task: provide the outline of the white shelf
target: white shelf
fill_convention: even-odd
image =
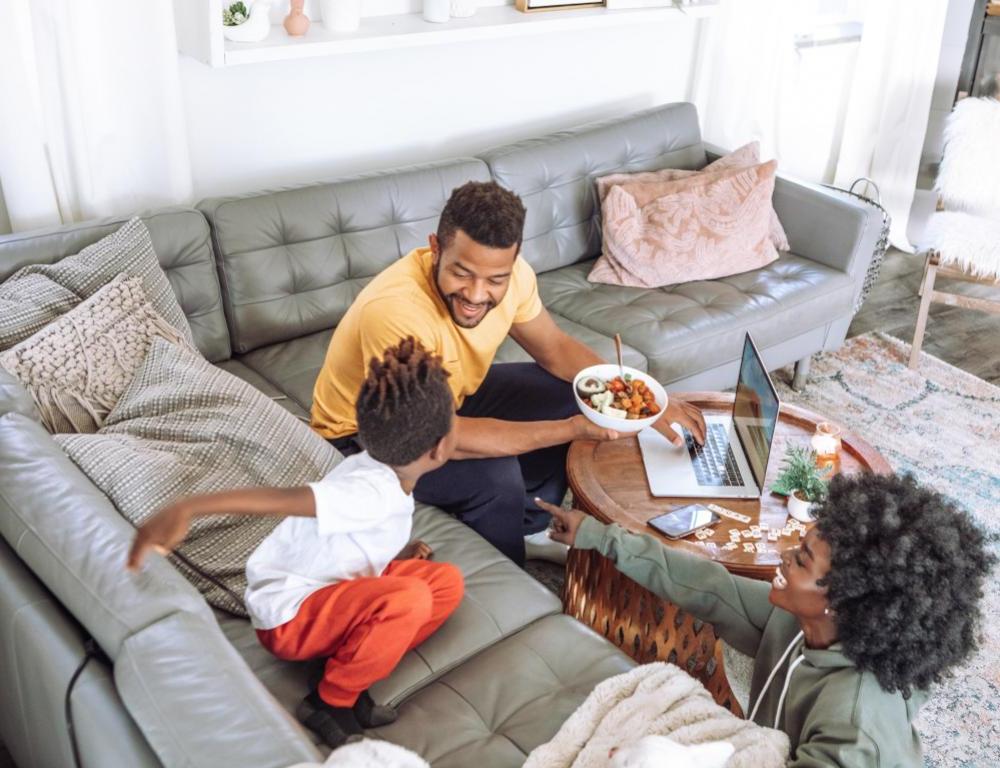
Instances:
[[[258,43],[212,42],[209,53],[199,44],[200,52],[181,45],[182,51],[214,66],[226,66],[462,42],[490,40],[585,29],[605,29],[613,26],[638,25],[687,17],[700,18],[711,14],[716,6],[716,1],[683,6],[683,10],[671,7],[647,9],[612,10],[597,8],[530,13],[519,12],[509,5],[482,7],[471,17],[440,24],[425,22],[419,13],[362,18],[361,28],[353,33],[335,33],[327,31],[321,22],[314,22],[305,37],[289,37],[280,25],[274,25],[266,39]],[[201,30],[200,41],[214,37],[213,31]],[[199,17],[207,20],[202,7]],[[221,37],[221,22],[216,33]]]

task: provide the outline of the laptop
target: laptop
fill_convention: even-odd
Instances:
[[[731,414],[706,414],[706,443],[699,446],[689,432],[673,425],[685,438],[685,446],[675,446],[653,428],[645,428],[638,436],[650,490],[653,496],[708,498],[759,498],[763,493],[766,472],[780,407],[776,391],[749,333],[746,334],[735,398]]]

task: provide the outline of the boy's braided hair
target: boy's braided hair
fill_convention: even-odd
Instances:
[[[372,358],[369,365],[369,373],[362,385],[356,408],[358,440],[374,459],[391,466],[404,466],[414,461],[435,446],[451,429],[454,410],[454,400],[447,382],[448,374],[442,366],[441,358],[430,353],[411,336],[385,351],[382,359]]]

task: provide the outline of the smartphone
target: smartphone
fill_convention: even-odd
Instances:
[[[689,504],[647,521],[650,526],[671,539],[681,539],[702,528],[716,524],[722,520],[719,516],[701,504]]]

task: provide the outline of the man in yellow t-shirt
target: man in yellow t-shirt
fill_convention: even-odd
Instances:
[[[362,290],[335,331],[314,388],[312,427],[345,453],[356,451],[355,403],[370,360],[410,335],[443,359],[457,407],[457,447],[453,459],[440,469],[423,476],[414,491],[415,498],[456,515],[518,564],[524,563],[526,542],[529,555],[564,561],[566,547],[547,538],[548,513],[539,508],[534,498],[560,505],[567,487],[565,465],[568,444],[575,439],[615,440],[617,433],[598,427],[577,412],[571,382],[580,369],[603,361],[594,351],[559,328],[540,302],[534,271],[519,254],[526,210],[518,196],[492,182],[470,182],[454,190],[441,215],[436,234],[429,235],[429,247],[416,249],[380,273]],[[669,439],[680,441],[669,425],[676,421],[702,440],[705,425],[699,410],[672,397],[658,427]],[[533,363],[492,364],[497,350],[508,334],[537,362]]]

